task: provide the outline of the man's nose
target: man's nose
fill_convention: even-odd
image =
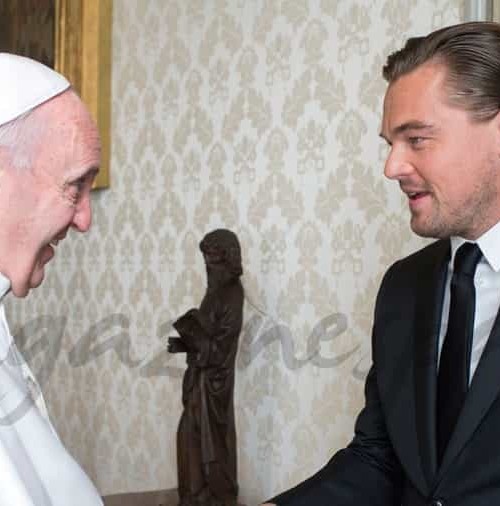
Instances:
[[[412,164],[405,155],[404,150],[391,145],[391,148],[386,160],[384,170],[384,175],[389,179],[395,179],[397,180],[412,173],[414,169]]]
[[[78,204],[73,220],[72,226],[82,233],[88,231],[91,225],[92,217],[91,205],[90,198],[90,194],[87,194]]]

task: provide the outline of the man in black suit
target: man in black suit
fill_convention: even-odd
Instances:
[[[420,236],[438,238],[436,242],[391,266],[384,277],[377,297],[372,338],[372,364],[365,385],[366,404],[356,420],[354,440],[344,449],[340,450],[315,476],[269,501],[280,506],[419,506],[428,505],[479,506],[500,504],[500,320],[497,315],[500,302],[500,26],[496,23],[467,23],[438,30],[425,37],[409,39],[404,47],[389,57],[382,73],[389,83],[385,98],[381,134],[390,147],[384,175],[397,181],[408,198],[412,230]]]

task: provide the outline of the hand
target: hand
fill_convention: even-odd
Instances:
[[[179,337],[170,337],[169,336],[168,341],[167,351],[171,353],[185,353],[189,350]]]

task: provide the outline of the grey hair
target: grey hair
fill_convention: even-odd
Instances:
[[[40,139],[43,129],[43,122],[38,116],[36,108],[25,113],[11,121],[0,126],[0,150],[5,151],[8,158],[8,165],[13,168],[20,170],[24,170],[29,169],[33,166],[35,153],[36,144]]]

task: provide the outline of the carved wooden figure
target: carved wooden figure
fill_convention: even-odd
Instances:
[[[207,276],[207,289],[199,309],[191,309],[177,320],[173,325],[180,337],[170,337],[168,350],[173,353],[187,353],[187,368],[183,381],[182,393],[183,411],[177,433],[178,483],[180,506],[236,506],[238,493],[236,457],[236,437],[234,411],[234,391],[235,361],[242,322],[244,292],[240,279],[242,271],[240,246],[236,235],[229,230],[219,229],[208,233],[199,245],[205,261]]]

